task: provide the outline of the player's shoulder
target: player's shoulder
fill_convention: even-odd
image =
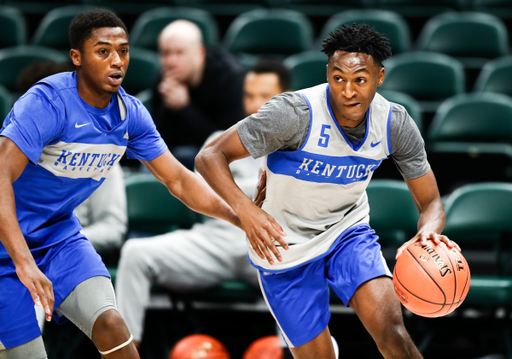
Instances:
[[[138,112],[142,110],[145,110],[145,107],[141,101],[135,96],[128,94],[121,86],[118,93],[127,108],[127,111],[132,112]]]

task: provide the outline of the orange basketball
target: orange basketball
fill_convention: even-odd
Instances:
[[[426,246],[422,246],[420,242],[415,243],[407,248],[398,259],[395,266],[393,281],[395,292],[401,302],[407,309],[416,314],[425,317],[439,317],[450,313],[456,309],[465,299],[470,286],[470,270],[467,262],[461,253],[455,248],[449,250],[444,243],[437,245],[432,241],[428,241]]]
[[[213,337],[207,335],[195,334],[186,337],[177,342],[169,355],[169,359],[230,359],[230,355],[224,345],[219,341]]]
[[[245,352],[242,359],[283,359],[284,355],[284,351],[279,342],[279,338],[276,336],[267,336],[256,340],[251,344]]]

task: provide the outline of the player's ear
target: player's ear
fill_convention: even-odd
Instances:
[[[81,66],[81,55],[79,50],[75,49],[71,49],[70,52],[70,56],[72,61],[75,66]]]
[[[385,76],[385,69],[383,66],[379,71],[378,83],[377,86],[383,85],[381,84],[383,83]]]

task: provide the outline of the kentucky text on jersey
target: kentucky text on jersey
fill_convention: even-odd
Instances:
[[[311,182],[339,184],[347,184],[367,180],[369,174],[375,170],[385,158],[381,160],[377,160],[356,156],[348,156],[338,157],[328,156],[305,152],[306,151],[288,152],[283,151],[274,153],[268,157],[268,166],[271,171],[277,174],[292,176],[297,179]]]
[[[70,151],[63,150],[61,155],[54,164],[56,167],[60,163],[64,165],[63,169],[67,169],[67,165],[71,166],[71,170],[73,171],[78,168],[81,170],[85,167],[88,172],[92,168],[94,163],[96,169],[101,168],[105,166],[110,167],[114,165],[116,161],[120,156],[112,153],[105,154],[93,153],[74,153]],[[96,159],[100,159],[97,162]],[[67,158],[69,162],[66,161]]]

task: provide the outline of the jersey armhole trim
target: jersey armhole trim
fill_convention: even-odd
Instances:
[[[307,135],[304,141],[298,150],[302,150],[305,146],[309,139],[311,133],[312,127],[312,122],[313,116],[311,103],[310,102],[306,95],[302,93],[299,94],[303,97],[307,104],[309,109],[309,126]]]
[[[390,105],[389,111],[387,125],[387,132],[388,150],[388,155],[389,157],[392,153],[391,141],[390,134],[391,120],[393,108],[393,106],[391,102],[389,102],[389,107]]]

